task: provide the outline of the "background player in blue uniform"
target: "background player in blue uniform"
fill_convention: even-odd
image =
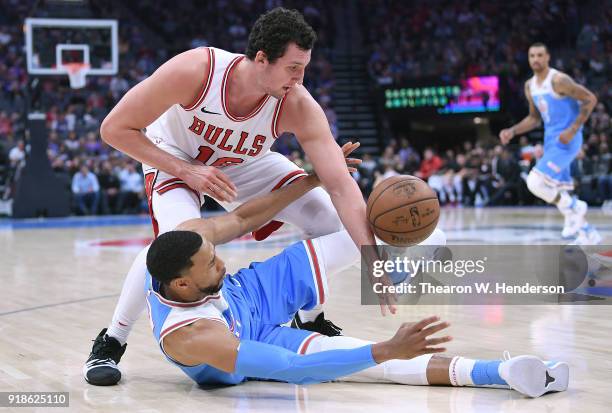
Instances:
[[[576,236],[575,244],[597,244],[601,242],[601,237],[595,229],[586,222],[587,204],[574,196],[570,196],[567,191],[573,189],[573,183],[570,173],[570,165],[580,150],[583,141],[582,128],[597,103],[597,97],[583,86],[576,83],[567,75],[549,67],[550,56],[546,46],[541,43],[535,43],[529,48],[528,55],[529,63],[534,75],[525,84],[525,94],[529,104],[529,115],[511,127],[500,132],[500,138],[503,144],[507,144],[514,136],[526,133],[544,123],[544,155],[530,172],[527,179],[527,186],[534,195],[549,203],[556,205],[565,218],[562,236],[566,238]]]
[[[566,390],[568,381],[568,365],[562,362],[546,363],[534,356],[507,357],[503,360],[475,360],[462,357],[432,356],[446,350],[438,345],[451,341],[451,337],[431,337],[449,326],[434,316],[415,323],[403,323],[391,339],[377,343],[344,336],[330,337],[307,331],[282,326],[300,309],[308,309],[324,301],[327,278],[358,262],[361,255],[347,232],[343,231],[293,244],[277,255],[261,263],[255,263],[233,275],[227,275],[223,260],[216,255],[215,246],[239,237],[266,222],[280,210],[318,184],[316,176],[310,176],[293,185],[249,201],[230,213],[209,219],[193,219],[157,238],[147,251],[147,282],[145,286],[150,318],[155,338],[166,357],[199,384],[237,384],[249,379],[263,379],[305,384],[334,380],[422,385],[435,384],[512,388],[534,398],[547,392]]]

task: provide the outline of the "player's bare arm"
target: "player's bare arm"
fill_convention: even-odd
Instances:
[[[271,220],[282,210],[309,191],[320,185],[320,181],[316,175],[311,175],[293,184],[254,198],[246,202],[233,211],[217,217],[202,219],[195,219],[187,221],[178,226],[178,230],[190,230],[198,233],[215,245],[226,243],[246,234],[260,227]],[[350,172],[355,169],[352,165],[359,164],[360,160],[347,157],[360,145],[349,142],[342,147],[342,152],[346,160],[346,166]]]
[[[329,127],[327,119],[322,109],[306,89],[300,85],[296,85],[287,95],[283,112],[279,120],[279,130],[285,132],[291,132],[295,134],[301,146],[311,161],[315,170],[321,181],[323,186],[328,192],[342,222],[353,240],[358,247],[365,245],[375,245],[375,239],[366,217],[366,206],[361,192],[355,180],[348,174],[344,163],[342,151],[334,139]],[[384,316],[387,306],[393,315],[396,309],[392,302],[392,296],[384,296],[386,302],[380,304]],[[369,257],[372,262],[379,257]]]
[[[206,364],[228,373],[235,373],[240,342],[222,322],[206,319],[201,319],[188,326],[182,327],[171,333],[163,339],[163,347],[165,352],[176,361],[188,366]],[[447,328],[449,324],[445,322],[438,323],[438,317],[430,317],[415,323],[403,323],[391,339],[372,345],[372,357],[377,364],[394,359],[410,359],[421,355],[439,353],[447,350],[438,346],[453,339],[449,336],[432,338],[431,336]],[[287,350],[273,345],[260,343],[261,345],[277,352],[279,358],[287,358]],[[299,355],[292,353],[294,357],[310,357],[313,355]],[[332,358],[329,363],[337,363]],[[293,368],[289,363],[288,368]]]
[[[501,142],[505,145],[509,143],[511,139],[518,135],[526,133],[540,126],[541,122],[541,117],[535,106],[529,90],[529,79],[525,84],[524,88],[525,94],[529,107],[529,113],[523,120],[509,128],[501,130],[499,135]]]
[[[232,212],[216,217],[204,219],[193,219],[185,222],[178,226],[176,230],[190,230],[198,233],[215,245],[223,244],[255,230],[268,222],[286,207],[309,191],[318,186],[319,182],[316,176],[309,176],[297,182],[262,196],[256,197],[244,203]]]
[[[106,143],[139,161],[182,179],[193,189],[213,196],[224,201],[232,201],[236,195],[236,189],[227,176],[216,168],[182,160],[158,148],[141,132],[174,104],[188,105],[195,99],[201,85],[203,74],[208,71],[208,53],[202,53],[201,49],[194,49],[175,56],[164,64],[152,75],[128,91],[103,121],[100,134]]]
[[[597,98],[593,93],[583,86],[578,84],[569,76],[563,73],[557,73],[552,80],[553,89],[560,95],[570,97],[579,101],[580,105],[579,113],[572,125],[562,132],[559,137],[560,141],[565,144],[569,143],[573,138],[582,125],[586,122],[597,103]]]

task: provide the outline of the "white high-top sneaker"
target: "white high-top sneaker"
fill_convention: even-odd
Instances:
[[[596,245],[601,244],[602,238],[598,231],[590,224],[587,224],[580,229],[577,238],[570,245]]]
[[[569,367],[567,363],[563,362],[545,362],[535,356],[525,355],[515,357],[511,357],[507,351],[504,354],[504,361],[499,365],[499,376],[506,381],[511,388],[530,397],[538,397],[549,392],[559,392],[564,391],[568,388],[569,374]]]
[[[562,232],[562,238],[570,238],[575,237],[584,223],[584,218],[587,212],[588,208],[588,204],[585,202],[578,199],[575,199],[574,205],[566,210],[562,211],[564,216],[564,226]]]

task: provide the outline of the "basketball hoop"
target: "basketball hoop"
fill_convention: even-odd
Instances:
[[[86,63],[80,62],[73,62],[71,63],[63,63],[62,67],[67,73],[69,77],[70,83],[71,88],[76,89],[83,88],[86,84],[86,76],[89,71],[90,65]]]

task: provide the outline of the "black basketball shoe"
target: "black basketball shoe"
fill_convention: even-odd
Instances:
[[[296,313],[294,319],[292,320],[291,327],[293,328],[317,332],[323,335],[330,336],[338,336],[342,335],[342,329],[329,320],[325,319],[323,313],[319,314],[316,318],[314,322],[311,321],[307,322],[302,322],[299,316],[299,313]]]
[[[115,338],[111,337],[106,334],[107,329],[105,328],[99,334],[95,340],[89,357],[83,368],[83,374],[85,379],[89,384],[103,386],[115,385],[121,380],[121,373],[117,365],[126,349],[127,344],[121,345]]]

